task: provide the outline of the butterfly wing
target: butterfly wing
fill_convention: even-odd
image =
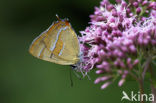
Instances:
[[[75,63],[79,60],[78,56],[80,55],[79,52],[80,52],[78,38],[77,40],[77,36],[73,29],[72,29],[70,24],[65,24],[68,25],[64,27],[64,28],[60,33],[60,40],[59,42],[63,41],[62,44],[63,46],[60,52],[56,52],[58,53],[56,55],[60,56],[62,58],[66,58],[67,60],[71,60],[75,61]]]
[[[72,29],[70,24],[66,21],[61,21],[54,23],[48,30],[43,33],[38,37],[34,40],[30,47],[29,52],[34,56],[43,60],[49,61],[58,64],[66,65],[70,65],[74,64],[79,61],[78,54],[79,56],[79,43],[76,34],[73,29]]]

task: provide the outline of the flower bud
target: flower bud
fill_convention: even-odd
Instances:
[[[112,82],[108,82],[104,83],[101,87],[101,89],[104,89],[109,86]]]
[[[101,74],[105,72],[102,70],[98,70],[97,69],[96,74]]]
[[[139,60],[137,59],[133,62],[133,66],[137,65],[139,62]]]
[[[144,6],[148,4],[148,1],[146,0],[142,2],[142,6]]]
[[[133,5],[134,7],[138,7],[138,2],[134,2]]]
[[[139,14],[141,13],[141,8],[139,6],[136,10],[136,13]]]
[[[125,81],[125,79],[121,79],[118,84],[119,87],[121,87]]]

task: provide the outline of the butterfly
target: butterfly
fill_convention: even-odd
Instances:
[[[77,64],[80,60],[79,56],[80,54],[80,50],[79,43],[77,35],[70,24],[68,19],[60,19],[56,14],[58,21],[56,21],[46,30],[33,40],[32,44],[30,46],[29,50],[30,54],[31,54],[36,57],[43,60],[58,64],[63,65],[72,65]]]

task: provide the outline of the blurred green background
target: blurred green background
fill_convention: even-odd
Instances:
[[[100,90],[100,84],[94,86],[94,80],[97,76],[93,72],[89,73],[92,80],[88,80],[87,78],[80,80],[72,74],[74,81],[74,87],[70,86],[69,72],[70,66],[63,66],[40,60],[35,58],[28,53],[28,49],[33,39],[50,26],[54,20],[56,20],[55,14],[57,14],[62,18],[69,18],[70,21],[77,34],[87,26],[89,21],[89,15],[94,12],[94,6],[99,6],[100,0],[4,0],[0,0],[0,45],[1,43],[0,51],[0,103],[121,103],[122,92],[123,90],[128,93],[132,90],[137,92],[138,88],[137,83],[133,81],[126,82],[124,86],[120,88],[117,85],[117,83],[115,83],[104,90]],[[123,103],[128,103],[128,101],[124,101]],[[150,93],[149,88],[145,88],[149,91]]]

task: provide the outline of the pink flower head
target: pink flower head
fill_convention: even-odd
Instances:
[[[137,56],[141,54],[139,53],[145,53],[140,50],[147,50],[151,52],[149,53],[152,53],[153,47],[156,46],[156,12],[155,8],[156,6],[156,2],[144,1],[139,0],[141,1],[130,0],[131,4],[127,4],[124,0],[117,0],[117,4],[113,5],[107,0],[103,0],[101,3],[100,7],[96,7],[95,10],[94,14],[90,15],[91,20],[90,22],[90,26],[89,26],[83,31],[81,31],[82,36],[78,38],[81,42],[80,48],[83,53],[83,60],[84,64],[87,64],[83,66],[84,71],[89,71],[95,68],[97,69],[96,74],[101,75],[108,75],[97,78],[95,81],[95,85],[96,84],[100,82],[106,82],[102,85],[101,89],[105,88],[113,82],[111,78],[116,78],[115,75],[120,75],[121,79],[118,85],[120,86],[124,83],[129,72],[136,68],[140,61]],[[140,17],[141,13],[143,15],[144,13],[150,15],[147,17]],[[151,11],[149,12],[144,12],[143,9],[144,7],[145,11]],[[134,7],[136,8],[134,12]]]

